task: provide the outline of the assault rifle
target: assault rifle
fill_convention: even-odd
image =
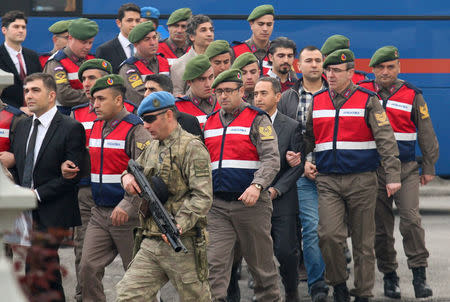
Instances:
[[[128,170],[134,177],[141,190],[140,197],[147,201],[148,205],[148,209],[150,212],[161,233],[165,235],[168,241],[176,253],[182,250],[186,254],[188,251],[181,241],[180,238],[180,232],[176,226],[176,222],[173,216],[166,210],[150,185],[146,177],[143,173],[143,168],[131,158],[128,163]]]

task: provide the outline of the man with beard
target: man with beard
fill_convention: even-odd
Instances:
[[[288,89],[294,85],[297,78],[296,74],[292,67],[294,62],[295,57],[297,48],[295,42],[285,37],[279,37],[273,41],[270,45],[269,50],[269,59],[272,64],[272,68],[268,71],[267,75],[271,77],[279,79],[282,89],[282,93]]]

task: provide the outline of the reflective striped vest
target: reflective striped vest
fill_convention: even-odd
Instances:
[[[14,117],[23,114],[21,111],[14,107],[8,105],[1,110],[0,111],[0,152],[5,151],[9,151],[10,149],[10,128]]]
[[[121,185],[121,174],[127,168],[129,157],[126,153],[126,138],[131,129],[142,122],[135,114],[129,114],[120,122],[106,138],[102,138],[102,130],[104,122],[100,120],[94,121],[89,141],[89,150],[91,166],[91,181],[93,197],[96,205],[108,207],[114,207],[124,198],[124,191]]]
[[[227,192],[242,193],[250,185],[254,178],[254,173],[261,165],[256,147],[251,143],[250,133],[251,127],[257,115],[264,114],[261,110],[248,106],[227,126],[224,126],[221,121],[219,111],[216,111],[209,116],[205,124],[204,134],[205,144],[210,154],[212,170],[213,184],[213,192]]]
[[[202,129],[205,122],[206,122],[207,116],[208,114],[204,112],[201,108],[194,104],[190,99],[185,96],[181,98],[177,98],[175,105],[180,112],[182,112],[195,116],[198,120],[200,124],[200,126]],[[219,110],[221,107],[216,99],[212,112]]]
[[[249,46],[245,43],[241,43],[234,46],[232,48],[234,52],[235,56],[235,58],[239,57],[242,54],[248,52],[253,52]],[[261,73],[261,75],[267,75],[267,74],[271,68],[272,67],[269,61],[268,55],[266,55],[263,59],[263,60],[259,62]]]
[[[67,77],[72,88],[75,89],[83,89],[83,85],[82,84],[79,80],[78,78],[78,74],[79,66],[74,63],[64,52],[63,49],[61,49],[53,55],[50,59],[54,59],[60,63],[66,72],[67,73]],[[95,58],[95,56],[91,55],[87,55],[85,59],[90,60]]]
[[[40,55],[39,54],[39,59],[42,69],[44,68],[47,61],[51,56],[53,54],[49,53],[45,53]]]
[[[328,89],[318,93],[314,96],[313,103],[313,130],[316,144],[315,151],[317,168],[320,173],[336,173],[340,174],[357,173],[369,171],[374,171],[377,167],[379,162],[376,146],[371,129],[368,126],[365,119],[366,107],[369,97],[374,94],[368,90],[357,88],[343,105],[340,109],[336,110],[329,93]]]
[[[132,56],[126,60],[122,63],[121,64],[119,68],[124,64],[134,65],[140,73],[142,81],[145,82],[145,79],[146,75],[149,75],[157,73],[162,74],[169,76],[170,72],[170,67],[167,59],[160,55],[157,55],[158,66],[159,68],[159,72],[154,72],[148,68],[147,67],[142,61],[137,59],[136,57]]]
[[[178,58],[166,42],[166,40],[163,41],[159,43],[157,53],[161,53],[167,60],[169,64],[170,68],[172,66],[174,61]],[[188,48],[185,48],[185,53],[190,50],[190,47],[186,47]]]
[[[417,129],[411,118],[411,114],[413,102],[417,93],[422,93],[419,89],[408,83],[404,82],[402,86],[392,95],[386,100],[380,100],[389,120],[394,132],[395,138],[396,138],[399,150],[399,159],[403,162],[415,161],[415,147],[417,136]],[[372,91],[376,92],[373,79],[370,81],[362,81],[359,85]]]

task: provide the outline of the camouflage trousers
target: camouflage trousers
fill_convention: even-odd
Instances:
[[[192,237],[182,238],[183,243],[188,250],[187,255],[182,252],[177,253],[167,244],[161,239],[153,239],[145,238],[142,243],[140,249],[130,264],[123,278],[116,286],[117,292],[117,301],[153,301],[158,291],[170,280],[176,289],[180,297],[181,302],[211,302],[211,295],[208,281],[200,281],[197,274],[194,250],[193,251],[194,243]]]

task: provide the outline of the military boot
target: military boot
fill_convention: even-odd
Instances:
[[[432,290],[429,285],[426,284],[426,271],[425,267],[415,267],[417,268],[412,268],[413,276],[413,280],[412,282],[414,287],[415,295],[416,298],[422,298],[429,297],[433,295]]]
[[[384,283],[384,295],[387,297],[395,299],[399,299],[401,298],[401,294],[399,286],[399,278],[396,273],[396,271],[392,271],[392,272],[384,274],[384,279],[383,277]]]
[[[334,299],[334,302],[350,302],[350,295],[347,287],[345,282],[343,283],[341,283],[334,286],[334,291],[333,295]]]
[[[328,293],[328,289],[329,291],[327,284],[323,281],[318,281],[311,285],[310,293],[312,302],[325,302],[327,301]]]
[[[300,302],[300,298],[298,293],[297,291],[294,291],[290,292],[286,292],[285,301],[286,302]]]

